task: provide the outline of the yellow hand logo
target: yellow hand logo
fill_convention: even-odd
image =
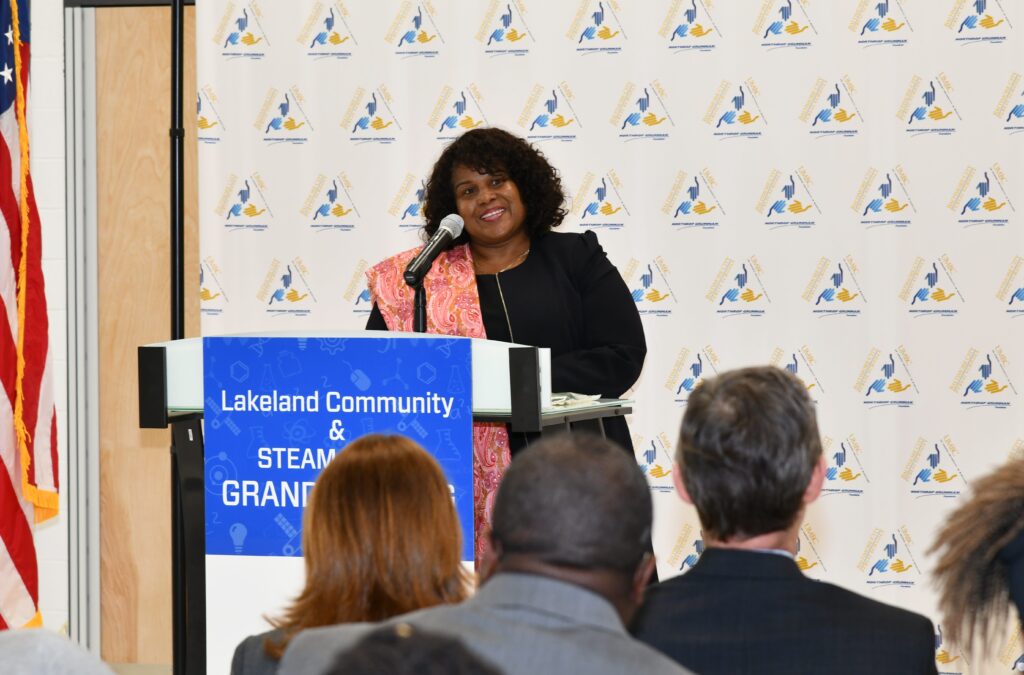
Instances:
[[[800,26],[794,19],[786,26],[785,30],[788,34],[792,35],[796,35],[802,32],[808,28],[808,26]]]
[[[996,27],[1001,24],[1005,20],[1001,19],[997,22],[990,14],[987,14],[981,19],[980,24],[981,26],[987,29],[991,29]]]
[[[715,210],[717,207],[713,205],[709,208],[703,201],[699,201],[694,205],[693,209],[697,214],[701,215],[705,215]]]
[[[901,559],[897,559],[889,568],[898,573],[906,572],[914,566],[912,565],[906,565]]]
[[[416,39],[422,44],[425,44],[435,39],[436,35],[429,35],[424,31],[421,30]]]
[[[341,37],[338,32],[332,32],[328,40],[331,44],[335,45],[339,45],[349,40],[351,38],[348,36]]]
[[[931,295],[931,298],[939,302],[943,302],[948,300],[954,297],[956,293],[951,294],[947,294],[942,288],[936,288]]]
[[[894,32],[902,28],[905,24],[901,21],[898,25],[896,22],[891,16],[882,24],[882,28],[888,32]]]
[[[846,482],[850,482],[857,479],[861,474],[860,472],[854,474],[850,467],[846,467],[839,473],[839,477]]]
[[[570,118],[566,120],[563,115],[560,113],[551,118],[550,122],[554,127],[560,128],[566,126],[570,124],[574,121],[574,118]]]
[[[352,209],[346,209],[342,204],[338,203],[331,209],[331,213],[333,216],[338,218],[343,217],[350,213],[351,213]]]
[[[672,472],[664,469],[660,464],[653,467],[650,471],[651,476],[655,478],[662,478],[670,474]]]
[[[953,663],[961,657],[959,655],[952,657],[947,650],[943,649],[936,653],[935,660],[939,663],[946,664]]]
[[[207,287],[202,287],[200,293],[200,297],[201,301],[208,301],[212,300],[221,295],[219,292],[214,295]]]
[[[900,379],[894,378],[887,386],[888,390],[895,393],[899,393],[904,391],[910,388],[911,384],[903,384]]]
[[[600,208],[600,212],[605,216],[609,216],[614,214],[621,210],[621,207],[615,207],[610,203],[605,201]]]
[[[759,115],[751,115],[749,111],[743,110],[737,117],[738,121],[745,125],[750,124],[754,122],[759,119]]]
[[[812,208],[810,204],[805,205],[799,200],[794,200],[788,207],[789,211],[796,214],[802,213]]]
[[[300,122],[296,123],[295,119],[289,116],[282,125],[287,129],[293,131],[303,126],[306,122]]]
[[[689,33],[690,35],[697,38],[702,37],[711,33],[713,29],[708,29],[703,27],[700,23],[696,23],[690,28]]]
[[[256,38],[251,32],[247,32],[241,39],[241,42],[248,46],[252,46],[260,42],[263,38]]]
[[[653,111],[648,113],[643,119],[643,123],[648,126],[654,126],[660,124],[665,121],[665,117],[660,118],[655,115]]]
[[[617,31],[612,32],[609,27],[605,25],[598,31],[597,35],[603,40],[608,40],[613,38],[620,33]]]
[[[653,302],[659,302],[669,297],[669,294],[663,294],[656,289],[652,289],[648,291],[645,297],[648,301]]]
[[[928,116],[932,119],[938,121],[944,119],[952,114],[952,111],[948,112],[943,111],[942,107],[936,106],[929,111]]]
[[[512,28],[507,31],[505,38],[512,42],[515,42],[522,39],[526,37],[526,33],[522,33],[518,32],[515,28]]]
[[[474,120],[470,115],[466,115],[461,119],[459,123],[463,128],[468,129],[472,129],[482,124],[484,122],[481,120]]]
[[[851,294],[848,289],[844,287],[839,292],[836,297],[841,301],[845,303],[851,301],[856,298],[860,294],[856,293]]]
[[[375,130],[381,130],[388,127],[393,123],[392,121],[384,122],[381,117],[377,116],[370,124]]]
[[[753,302],[762,297],[763,294],[755,294],[753,290],[749,287],[744,290],[740,297],[747,303]]]
[[[805,556],[801,556],[797,558],[796,562],[800,570],[805,571],[810,569],[818,565],[818,562],[810,563]]]
[[[983,204],[983,208],[990,212],[998,210],[1004,207],[1006,203],[1004,202],[997,202],[994,197],[990,196]]]
[[[910,204],[900,204],[895,198],[891,198],[885,205],[886,210],[893,213],[901,211],[906,208]]]
[[[288,292],[285,297],[289,301],[293,303],[298,302],[305,298],[309,294],[304,294],[300,295],[296,289],[292,287]]]
[[[845,108],[841,108],[834,114],[834,119],[840,122],[846,122],[851,120],[856,117],[856,113],[852,114],[848,113]]]
[[[957,474],[949,475],[944,469],[940,468],[933,475],[934,480],[940,483],[945,483],[951,481],[957,477]]]
[[[1002,385],[1001,387],[999,382],[993,379],[991,379],[986,383],[985,388],[986,391],[991,394],[995,394],[1000,392],[1006,389],[1009,385]]]
[[[250,203],[246,207],[243,211],[244,215],[251,218],[256,217],[260,215],[265,212],[265,209],[258,209],[254,204]]]
[[[211,128],[217,125],[217,122],[209,122],[205,116],[200,116],[197,122],[198,128],[203,130]]]

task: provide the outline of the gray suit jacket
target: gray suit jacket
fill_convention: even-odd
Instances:
[[[247,636],[236,648],[231,665],[231,675],[274,675],[278,669],[278,661],[270,658],[264,651],[263,646],[264,639],[271,637],[276,641],[280,639],[282,632],[279,628],[259,634]]]
[[[543,673],[587,673],[591,675],[620,675],[624,673],[643,673],[647,675],[683,675],[689,672],[666,657],[629,637],[614,609],[604,598],[577,586],[541,576],[504,573],[491,578],[473,597],[458,605],[447,605],[417,611],[391,620],[387,623],[404,622],[423,629],[462,639],[468,649],[500,668],[508,675],[537,675]],[[293,639],[284,656],[279,672],[288,675],[321,675],[333,662],[337,654],[352,646],[377,625],[349,624],[303,631]]]

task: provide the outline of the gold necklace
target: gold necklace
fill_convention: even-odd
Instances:
[[[527,249],[513,259],[511,263],[494,273],[496,275],[505,272],[519,264],[530,252],[530,248]],[[474,268],[478,274],[483,274],[479,269],[475,260],[474,261]]]

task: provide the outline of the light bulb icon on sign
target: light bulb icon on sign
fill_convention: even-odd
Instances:
[[[247,528],[241,523],[235,523],[229,527],[228,533],[232,541],[236,553],[241,553],[247,534]]]

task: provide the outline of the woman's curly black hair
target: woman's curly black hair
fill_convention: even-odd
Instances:
[[[427,183],[424,198],[424,238],[428,240],[436,231],[445,216],[457,212],[455,195],[451,180],[453,168],[460,164],[482,173],[504,173],[516,184],[525,207],[525,228],[531,240],[561,224],[567,212],[562,206],[565,198],[559,174],[540,151],[521,138],[498,128],[473,129],[459,137],[444,150],[434,165]],[[464,232],[452,245],[468,242],[468,235]]]

